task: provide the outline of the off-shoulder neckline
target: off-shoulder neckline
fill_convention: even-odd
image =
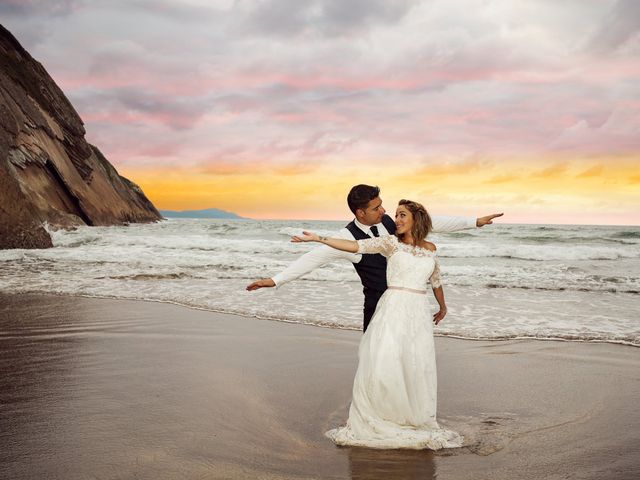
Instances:
[[[418,249],[435,254],[437,250],[432,250],[425,247],[410,244],[400,241],[396,236],[395,238],[398,245],[403,245],[409,247],[413,249]]]

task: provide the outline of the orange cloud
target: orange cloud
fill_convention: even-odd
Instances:
[[[507,183],[512,182],[518,179],[518,177],[514,175],[506,174],[500,174],[502,175],[497,175],[492,177],[484,182],[485,183],[490,183],[494,184],[501,183]]]
[[[567,169],[567,164],[556,164],[539,171],[533,174],[536,177],[540,177],[544,178],[551,177],[557,177],[565,173]]]
[[[576,178],[583,178],[600,176],[603,172],[604,167],[601,165],[596,165],[584,171],[576,176]]]

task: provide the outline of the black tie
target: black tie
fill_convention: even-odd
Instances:
[[[377,226],[371,226],[370,229],[371,233],[375,236],[373,237],[379,237],[379,234]]]

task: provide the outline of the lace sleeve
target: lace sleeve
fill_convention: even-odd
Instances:
[[[439,263],[437,257],[434,257],[434,263],[435,261],[434,269],[429,279],[430,284],[433,289],[441,287],[442,285],[441,281]]]
[[[358,246],[358,253],[363,254],[374,254],[379,253],[388,258],[393,252],[397,242],[396,237],[392,235],[387,236],[384,236],[361,240],[357,240]]]

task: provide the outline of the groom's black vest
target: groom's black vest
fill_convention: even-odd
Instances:
[[[379,297],[387,288],[386,274],[387,260],[382,254],[363,254],[360,262],[353,264],[357,272],[360,277],[364,288],[365,300],[367,296],[372,295]],[[358,228],[353,220],[346,227],[356,240],[367,239],[371,237]],[[383,215],[382,220],[383,225],[391,235],[395,234],[396,226],[394,221],[387,215]]]

